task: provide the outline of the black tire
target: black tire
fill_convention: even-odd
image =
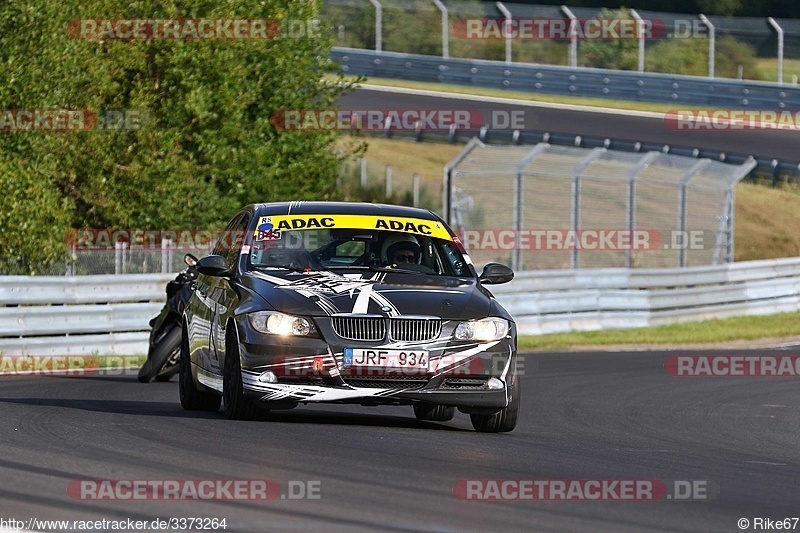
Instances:
[[[161,381],[167,381],[174,373],[164,374],[164,368],[171,357],[177,353],[180,349],[182,328],[176,327],[171,330],[156,344],[148,358],[139,371],[138,376],[138,380],[143,383],[148,383],[154,380]]]
[[[471,414],[470,417],[474,429],[479,432],[495,433],[500,432],[510,432],[516,427],[520,402],[520,390],[519,377],[515,375],[512,393],[512,398],[507,407],[494,414],[488,415]]]
[[[455,407],[428,403],[420,403],[413,406],[415,415],[418,420],[425,421],[430,421],[443,422],[453,420],[455,413]]]
[[[183,333],[181,337],[181,351],[179,365],[179,392],[181,405],[185,410],[198,411],[218,411],[220,406],[221,398],[218,394],[210,393],[198,389],[192,376],[187,334]]]
[[[229,419],[240,420],[257,420],[260,414],[258,407],[249,399],[244,396],[242,378],[240,357],[237,334],[235,328],[230,328],[226,336],[226,349],[223,373],[223,391],[222,400],[224,413]]]

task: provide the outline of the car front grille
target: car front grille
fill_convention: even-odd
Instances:
[[[389,335],[392,340],[401,341],[410,341],[415,342],[432,340],[438,338],[442,327],[441,320],[433,318],[393,318],[389,320]]]
[[[381,317],[338,317],[334,316],[332,319],[332,326],[335,333],[340,337],[344,339],[362,341],[380,341],[385,337],[386,329],[385,320]]]
[[[437,317],[393,317],[389,318],[366,316],[331,316],[333,330],[340,338],[359,341],[382,341],[386,336],[388,323],[388,336],[392,341],[419,342],[432,340],[439,337],[442,327],[442,321]]]

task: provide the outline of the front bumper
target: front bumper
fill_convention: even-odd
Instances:
[[[429,365],[426,371],[403,372],[372,369],[355,371],[345,364],[344,352],[346,348],[375,348],[398,349],[398,343],[370,343],[340,340],[323,321],[316,321],[321,338],[295,337],[280,337],[256,332],[244,318],[239,322],[243,388],[245,395],[269,408],[291,407],[299,403],[316,402],[353,403],[364,405],[393,405],[425,402],[483,411],[496,411],[509,405],[511,386],[516,376],[516,332],[512,322],[508,335],[501,340],[488,342],[456,341],[451,336],[457,322],[447,323],[438,339],[422,343],[403,343],[403,350],[425,350],[429,355]]]

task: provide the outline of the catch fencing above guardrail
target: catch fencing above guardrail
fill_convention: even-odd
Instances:
[[[445,83],[537,93],[675,104],[676,108],[683,106],[702,106],[777,110],[781,109],[800,110],[800,87],[761,82],[686,76],[656,73],[568,67],[483,60],[439,57],[348,48],[334,48],[330,57],[341,64],[342,71],[350,75],[363,75],[371,77]]]
[[[800,310],[800,257],[696,267],[655,269],[593,269],[521,272],[511,283],[489,287],[498,299],[515,316],[520,334],[538,334],[569,331],[640,327],[741,315],[767,314]],[[164,300],[164,287],[171,275],[136,274],[119,276],[52,277],[0,277],[0,356],[139,355],[146,353],[149,331],[149,320],[159,312]]]
[[[446,220],[460,235],[477,266],[492,262],[510,263],[515,270],[592,267],[664,267],[709,264],[732,261],[734,240],[734,185],[755,167],[754,159],[738,165],[654,151],[636,154],[599,147],[593,149],[549,145],[489,146],[474,138],[445,168],[445,190],[443,212]],[[601,243],[599,235],[604,235],[608,238]],[[485,187],[488,179],[494,187]]]

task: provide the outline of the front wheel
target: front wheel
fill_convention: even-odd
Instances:
[[[487,415],[471,414],[470,418],[473,426],[476,431],[493,433],[502,432],[510,432],[516,427],[519,409],[520,399],[520,390],[519,377],[515,375],[512,387],[512,395],[508,406],[493,414]]]
[[[215,411],[219,410],[221,399],[219,395],[199,390],[196,385],[192,376],[187,333],[183,333],[181,339],[181,345],[179,365],[179,389],[180,401],[183,408],[187,410],[200,411]]]
[[[166,374],[167,381],[174,373],[174,371],[170,373],[170,361],[176,360],[180,351],[181,335],[182,328],[178,327],[174,327],[154,346],[147,359],[138,372],[138,380],[143,383],[148,383],[155,379],[161,381]]]
[[[258,418],[258,407],[250,400],[244,396],[242,378],[241,366],[237,335],[235,329],[230,329],[226,336],[226,349],[223,373],[223,392],[222,399],[224,412],[229,419],[244,420],[254,420]]]

